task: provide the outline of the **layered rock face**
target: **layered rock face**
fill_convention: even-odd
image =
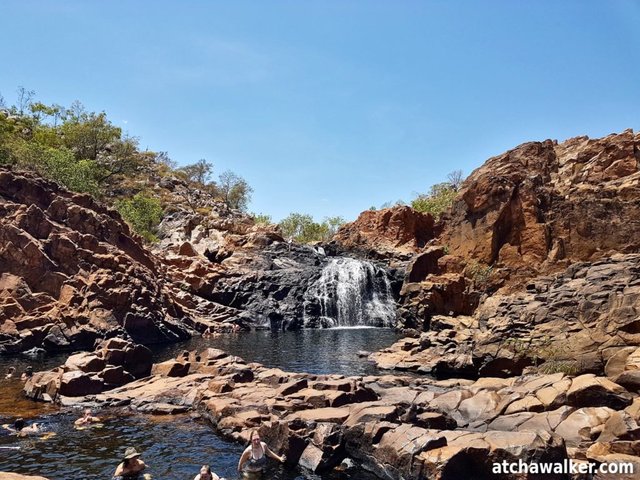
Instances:
[[[450,211],[433,226],[416,235],[411,222],[398,238],[420,238],[428,240],[404,265],[405,276],[400,294],[399,319],[403,327],[426,331],[418,338],[401,342],[375,358],[381,366],[413,369],[445,376],[518,375],[526,368],[547,363],[546,368],[560,368],[573,372],[603,373],[609,358],[625,347],[640,345],[637,297],[639,240],[640,189],[638,165],[640,136],[630,130],[599,139],[580,137],[561,143],[551,141],[527,143],[489,160],[464,181]],[[384,234],[384,227],[376,234],[366,229],[390,214],[386,211],[367,213],[380,216],[378,221],[354,222],[336,240],[359,238],[374,250],[378,244],[375,239]],[[354,230],[364,231],[360,237]]]
[[[289,243],[285,242],[275,226],[256,225],[247,217],[213,207],[207,215],[181,211],[167,217],[161,225],[159,234],[161,241],[154,251],[168,263],[175,263],[179,268],[171,269],[172,278],[188,282],[188,289],[212,301],[236,310],[238,319],[245,325],[278,329],[298,329],[303,325],[305,292],[321,274],[322,268],[329,261],[323,249]],[[181,263],[186,255],[198,260],[205,271],[213,272],[209,281],[203,280],[204,276],[200,274],[188,279],[183,277]]]
[[[391,259],[407,260],[414,254],[418,252],[431,240],[435,237],[437,228],[431,215],[418,212],[407,206],[397,206],[379,211],[366,211],[360,214],[356,221],[345,225],[339,229],[333,240],[341,249],[357,252],[366,257],[385,260]]]
[[[409,326],[418,326],[435,314],[471,314],[479,304],[480,293],[521,291],[534,276],[556,273],[579,261],[594,261],[619,253],[631,253],[639,250],[640,175],[638,168],[640,134],[628,131],[599,139],[578,137],[559,144],[551,140],[527,143],[487,161],[464,181],[451,210],[436,223],[428,216],[418,222],[418,214],[405,206],[363,213],[358,220],[342,228],[334,238],[341,248],[369,252],[393,261],[400,257],[408,261],[402,266],[406,271],[401,303],[406,312],[402,316]]]
[[[206,215],[182,210],[167,216],[161,225],[159,235],[161,239],[154,252],[168,265],[171,278],[184,284],[187,291],[236,310],[236,319],[246,326],[279,329],[341,325],[343,321],[364,324],[369,313],[376,317],[371,323],[378,326],[387,325],[395,319],[394,300],[399,289],[398,281],[384,269],[366,261],[339,257],[335,244],[310,246],[285,241],[276,226],[256,225],[250,218],[213,204]],[[200,266],[195,275],[185,275],[184,265],[196,261]]]
[[[129,406],[141,412],[164,414],[197,409],[210,420],[219,433],[245,443],[252,428],[256,428],[273,449],[287,455],[287,462],[321,473],[331,470],[349,458],[384,479],[422,479],[493,478],[493,462],[555,463],[570,458],[577,461],[608,462],[628,461],[640,467],[640,404],[637,395],[606,378],[588,374],[572,378],[563,374],[529,375],[506,379],[486,378],[477,380],[438,381],[424,377],[382,376],[351,377],[291,373],[242,360],[215,349],[186,353],[177,358],[154,366],[152,376],[100,394],[77,398],[59,397],[67,405],[94,401],[104,405]],[[617,368],[622,371],[639,367],[640,349],[635,349]],[[507,474],[500,478],[543,478],[534,474],[517,476]],[[544,478],[568,478],[561,474]],[[46,374],[37,374],[36,378],[46,378]]]
[[[527,367],[561,370],[574,373],[587,372],[603,374],[610,359],[627,347],[640,345],[640,254],[618,255],[592,263],[581,262],[554,276],[537,277],[529,283],[525,292],[508,295],[495,295],[486,299],[472,316],[434,316],[430,321],[428,331],[415,338],[402,341],[374,356],[380,367],[410,370],[442,376],[508,376],[521,373]]]
[[[552,141],[526,143],[502,155],[490,159],[464,182],[439,240],[453,254],[506,269],[505,285],[518,285],[536,274],[552,272],[578,261],[594,261],[616,253],[636,252],[640,246],[639,228],[640,198],[640,175],[638,167],[640,135],[627,131],[602,138],[576,137],[560,144]]]
[[[37,347],[51,350],[92,348],[97,338],[125,332],[131,338],[147,343],[175,340],[189,337],[188,329],[180,321],[183,311],[170,297],[158,263],[142,246],[117,213],[98,204],[86,195],[73,194],[48,181],[27,173],[16,173],[3,168],[0,172],[0,350],[11,353]]]

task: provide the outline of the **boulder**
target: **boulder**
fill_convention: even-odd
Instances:
[[[63,374],[61,378],[59,392],[60,395],[71,397],[79,397],[98,393],[102,392],[104,388],[103,381],[97,376],[88,374],[81,371],[71,371]]]

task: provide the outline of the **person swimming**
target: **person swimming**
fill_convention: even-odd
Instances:
[[[272,458],[283,464],[286,458],[285,455],[280,456],[271,451],[265,442],[262,442],[258,431],[254,429],[250,434],[250,443],[241,456],[238,466],[238,472],[242,472],[244,478],[249,479],[253,479],[260,478],[262,473],[266,469],[267,463],[267,457]]]
[[[33,377],[33,367],[31,366],[27,366],[26,370],[22,373],[21,377],[21,381],[26,381],[32,377]]]
[[[123,461],[118,465],[114,474],[114,480],[134,480],[142,478],[149,480],[151,479],[151,475],[147,474],[141,474],[146,467],[146,464],[139,458],[140,454],[132,447],[128,447],[125,451]]]
[[[32,435],[36,435],[42,433],[42,430],[39,424],[34,422],[34,423],[28,426],[23,418],[17,418],[11,426],[5,426],[6,429],[15,434],[22,437]]]
[[[93,423],[98,423],[101,421],[100,418],[92,416],[91,413],[91,409],[88,408],[84,410],[83,416],[77,419],[74,423],[75,427],[80,427],[92,424]]]
[[[194,477],[194,480],[225,480],[223,479],[222,479],[216,474],[211,471],[211,467],[208,465],[203,465],[200,470],[199,474]]]
[[[6,373],[5,375],[5,379],[10,379],[12,378],[14,373],[15,373],[16,368],[12,366],[8,368]]]

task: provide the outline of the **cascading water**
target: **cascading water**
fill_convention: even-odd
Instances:
[[[393,326],[396,317],[394,300],[389,280],[385,271],[369,262],[361,261],[346,257],[332,258],[324,268],[319,279],[307,290],[307,298],[309,303],[315,305],[313,316],[317,318],[321,326],[338,327],[352,327],[356,326],[387,327]],[[305,324],[312,324],[305,318]],[[305,317],[307,313],[309,309],[305,309]]]

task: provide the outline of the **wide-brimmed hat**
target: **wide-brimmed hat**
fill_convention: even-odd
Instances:
[[[130,459],[141,456],[139,455],[141,454],[137,452],[135,448],[132,447],[128,447],[125,451],[124,459]]]

